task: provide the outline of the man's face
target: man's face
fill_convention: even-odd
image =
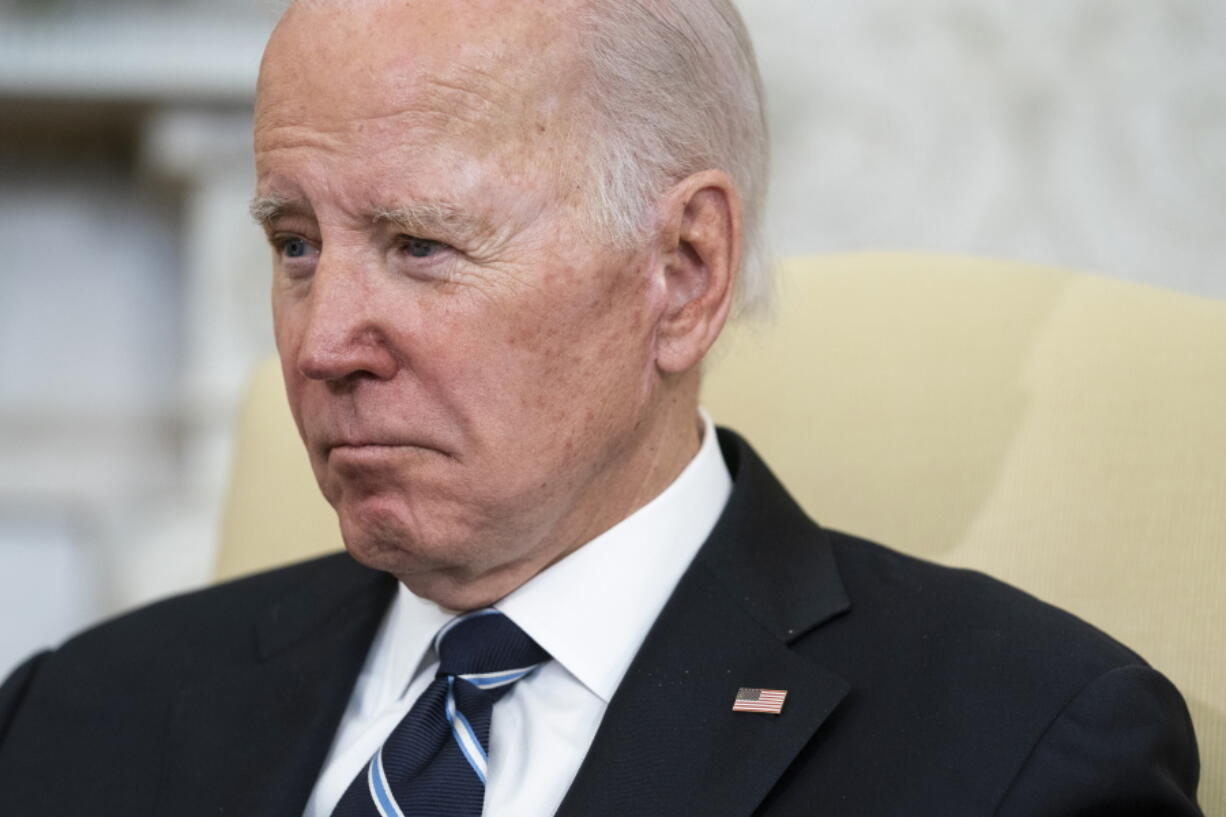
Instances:
[[[276,257],[272,291],[276,337],[291,406],[321,488],[338,512],[347,548],[363,562],[392,572],[421,594],[463,604],[454,587],[559,557],[620,517],[626,487],[616,483],[627,458],[638,455],[653,407],[652,325],[662,297],[643,272],[650,253],[616,253],[584,240],[576,171],[583,116],[575,89],[581,66],[557,22],[566,11],[509,0],[465,4],[421,2],[293,9],[273,36],[261,74],[255,137],[258,187]]]

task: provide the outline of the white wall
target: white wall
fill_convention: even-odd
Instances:
[[[770,95],[776,150],[772,215],[774,245],[780,253],[875,248],[973,252],[1093,269],[1120,277],[1220,297],[1226,294],[1226,6],[1216,0],[862,0],[851,2],[760,0],[741,4],[756,40]]]

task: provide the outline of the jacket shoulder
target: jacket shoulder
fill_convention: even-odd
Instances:
[[[335,554],[229,581],[225,583],[167,598],[119,615],[75,635],[46,657],[44,670],[87,672],[95,681],[150,672],[161,675],[196,671],[202,654],[207,654],[215,667],[249,661],[256,651],[259,626],[265,619],[277,617],[280,601],[317,590],[329,595],[337,595],[368,571],[345,554]]]
[[[997,579],[975,570],[939,565],[848,534],[826,530],[844,583],[863,626],[894,634],[886,637],[918,645],[929,653],[951,661],[959,655],[978,656],[976,664],[996,662],[1015,671],[1028,667],[1037,672],[1067,676],[1069,682],[1086,681],[1117,666],[1146,665],[1141,657],[1115,639],[1076,616]]]
[[[800,783],[789,797],[808,797],[820,782],[889,778],[894,788],[855,795],[865,800],[865,813],[892,813],[899,802],[913,803],[912,813],[934,813],[917,804],[943,804],[943,813],[992,813],[1031,759],[1063,739],[1074,758],[1116,743],[1115,754],[1100,752],[1102,758],[1128,758],[1133,767],[1180,769],[1181,778],[1195,779],[1186,762],[1150,766],[1144,736],[1158,733],[1180,746],[1179,758],[1196,756],[1186,711],[1176,691],[1135,652],[1079,618],[980,572],[937,565],[846,534],[824,531],[851,605],[845,613],[801,637],[793,648],[846,680],[852,691],[823,729],[824,740],[839,749],[824,756],[828,774]],[[1041,770],[1026,778],[1026,790],[1045,797],[1048,781]],[[1134,716],[1125,700],[1150,702],[1148,719]],[[1127,765],[1111,760],[1110,778]],[[1076,719],[1074,734],[1061,728]],[[1094,712],[1094,722],[1080,715]]]

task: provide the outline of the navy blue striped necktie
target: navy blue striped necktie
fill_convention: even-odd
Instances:
[[[455,618],[440,630],[433,642],[441,663],[436,676],[364,769],[354,778],[331,817],[480,817],[483,808],[492,706],[512,685],[549,659],[549,655],[515,624],[495,609],[483,609]]]

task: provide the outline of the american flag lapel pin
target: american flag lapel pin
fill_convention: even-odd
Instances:
[[[780,714],[786,698],[788,694],[788,690],[779,690],[755,688],[740,688],[735,696],[732,711],[774,714]]]

